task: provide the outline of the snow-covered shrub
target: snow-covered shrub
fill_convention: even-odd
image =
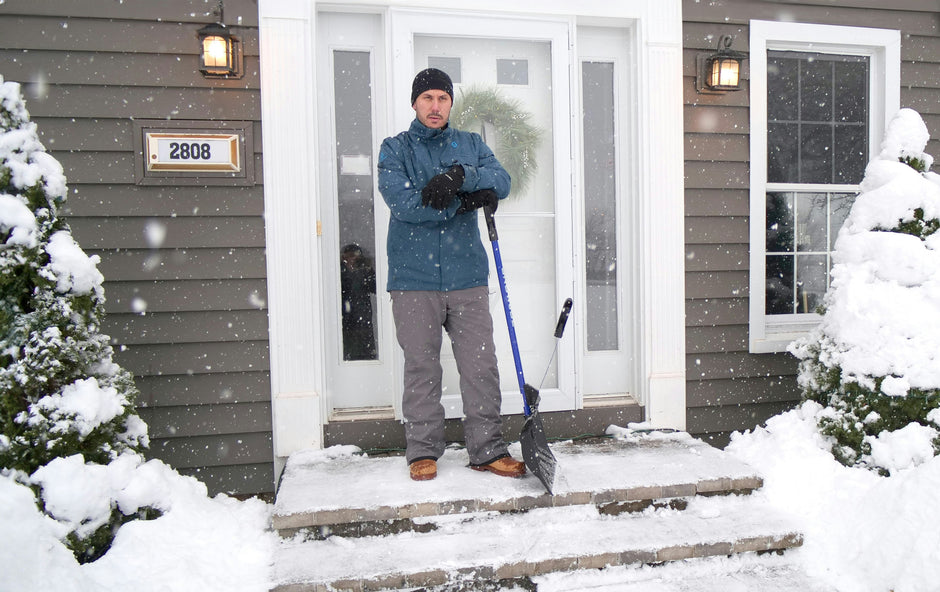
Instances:
[[[125,453],[136,454],[147,445],[147,428],[133,410],[137,393],[131,374],[114,363],[109,338],[98,331],[104,311],[103,277],[97,269],[98,257],[86,255],[73,238],[66,222],[56,215],[68,192],[62,167],[40,144],[35,124],[30,121],[18,84],[0,80],[0,469],[28,478],[57,458],[80,455],[84,462],[105,465]],[[79,560],[93,560],[107,550],[116,528],[126,517],[114,503],[109,519],[91,531],[73,529],[68,537]],[[38,503],[42,506],[41,485],[33,481]]]
[[[799,377],[804,399],[815,401],[828,408],[819,421],[823,433],[835,438],[833,453],[844,464],[865,466],[885,473],[900,467],[877,452],[884,441],[914,423],[924,427],[903,432],[918,435],[933,455],[940,454],[940,336],[940,206],[940,177],[928,171],[934,159],[923,151],[930,136],[918,112],[902,109],[889,125],[880,154],[868,164],[858,197],[834,245],[831,287],[825,296],[822,322],[809,336],[791,344],[790,351],[801,360]]]

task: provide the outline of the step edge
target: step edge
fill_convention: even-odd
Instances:
[[[642,502],[702,495],[745,495],[760,489],[763,484],[762,478],[756,475],[744,477],[725,477],[704,479],[693,483],[682,483],[633,487],[584,492],[576,491],[556,495],[520,496],[502,500],[455,500],[384,506],[369,508],[355,507],[298,512],[287,514],[272,513],[272,528],[278,532],[306,528],[316,528],[350,524],[396,520],[487,511],[525,511],[542,508],[582,505],[601,505],[623,502]]]
[[[720,541],[674,544],[655,549],[627,549],[619,551],[602,551],[574,557],[555,557],[532,561],[525,560],[510,562],[497,566],[468,566],[449,569],[424,569],[411,573],[391,573],[362,578],[341,578],[333,580],[276,583],[270,592],[333,592],[337,591],[370,592],[400,588],[440,586],[460,578],[475,577],[488,581],[515,579],[583,569],[598,569],[614,566],[646,565],[712,557],[767,552],[782,552],[802,546],[803,538],[801,533],[790,531],[785,534],[777,534],[750,536],[730,541]]]

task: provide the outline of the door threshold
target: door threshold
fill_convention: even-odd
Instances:
[[[377,406],[373,407],[343,408],[336,408],[331,412],[329,422],[344,422],[370,420],[374,421],[379,420],[395,420],[395,415],[394,408],[390,406]]]
[[[615,407],[638,406],[638,402],[630,395],[626,393],[612,393],[608,394],[584,395],[583,400],[583,408],[587,409],[596,408]]]

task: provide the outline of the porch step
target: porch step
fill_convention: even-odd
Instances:
[[[411,482],[403,457],[370,458],[354,454],[354,447],[341,447],[295,454],[288,460],[278,492],[271,523],[282,535],[289,536],[301,529],[327,529],[338,525],[363,524],[361,534],[374,534],[374,527],[383,523],[393,527],[422,517],[486,511],[525,511],[537,508],[592,504],[612,513],[625,509],[641,509],[656,500],[703,495],[746,493],[759,488],[763,481],[749,466],[686,434],[658,434],[583,444],[569,442],[551,445],[557,461],[554,495],[549,495],[532,474],[517,480],[468,470],[466,451],[448,449],[438,463],[438,477],[430,482]],[[518,459],[522,455],[516,443],[510,450]]]
[[[449,448],[438,462],[438,478],[424,482],[411,482],[403,457],[370,458],[357,454],[355,447],[338,447],[295,454],[287,463],[274,507],[273,526],[284,538],[275,561],[276,592],[374,591],[390,589],[502,590],[501,584],[533,590],[533,578],[558,572],[692,560],[715,556],[781,551],[803,543],[787,517],[775,514],[760,496],[745,495],[761,487],[763,481],[749,466],[686,434],[640,434],[627,431],[623,438],[580,443],[568,442],[551,445],[558,461],[554,495],[548,495],[534,475],[515,480],[469,470],[466,451]],[[521,454],[517,442],[510,450],[518,458]]]
[[[779,551],[802,544],[787,518],[770,512],[760,498],[731,496],[693,499],[685,511],[666,509],[608,517],[589,505],[535,509],[521,514],[483,513],[429,518],[439,526],[432,532],[356,538],[332,537],[325,540],[304,541],[301,537],[283,543],[275,562],[276,592],[325,592],[329,590],[369,591],[449,585],[458,590],[464,581],[467,590],[480,589],[475,583],[521,580],[555,572],[638,564],[649,564],[752,552]]]

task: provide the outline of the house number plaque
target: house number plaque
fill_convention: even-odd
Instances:
[[[238,147],[239,135],[228,133],[168,133],[146,132],[146,170],[151,171],[209,172],[235,172],[242,171]]]

